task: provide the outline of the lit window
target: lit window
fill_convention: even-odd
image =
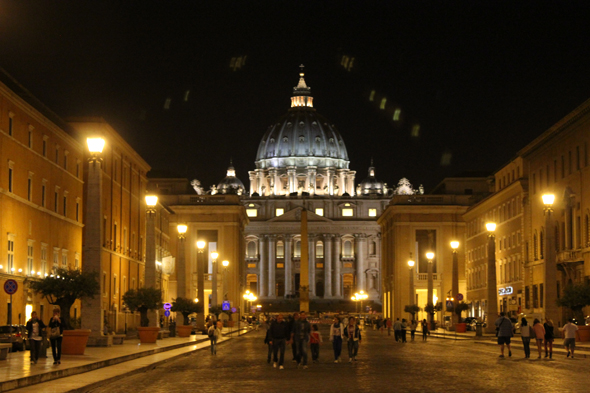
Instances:
[[[323,216],[324,214],[324,209],[322,208],[316,208],[315,210],[315,214],[319,216]]]
[[[353,215],[353,209],[349,208],[346,208],[342,209],[342,216],[345,217],[352,217]]]
[[[277,217],[283,215],[284,213],[284,209],[282,208],[277,208],[275,211]]]
[[[369,209],[368,213],[370,217],[376,217],[377,213],[377,210],[375,209]]]
[[[255,207],[255,205],[253,204],[249,204],[248,207]]]
[[[257,209],[246,209],[247,216],[250,217],[257,217],[257,211],[258,213]]]

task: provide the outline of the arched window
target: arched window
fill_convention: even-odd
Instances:
[[[350,258],[353,256],[352,253],[352,245],[351,241],[348,240],[344,242],[343,253],[344,257],[346,258]]]
[[[323,243],[322,241],[318,241],[316,244],[316,258],[324,258],[324,248]]]
[[[283,241],[279,241],[277,242],[276,251],[276,258],[284,258],[284,245]]]
[[[301,242],[298,240],[297,240],[294,245],[294,257],[296,258],[300,258],[301,256]]]
[[[249,241],[247,247],[247,257],[250,258],[254,258],[257,256],[256,249],[256,242],[252,241]]]

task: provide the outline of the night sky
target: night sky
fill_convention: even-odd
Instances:
[[[110,122],[153,168],[191,179],[198,178],[207,187],[223,178],[231,157],[241,180],[249,187],[247,171],[253,169],[258,145],[267,128],[289,110],[292,89],[298,82],[299,64],[305,64],[306,82],[311,87],[315,109],[337,126],[346,144],[352,169],[357,171],[357,184],[364,178],[373,157],[378,178],[392,185],[405,176],[417,187],[422,182],[427,192],[445,177],[468,171],[496,171],[519,150],[590,96],[590,6],[588,2],[404,1],[238,1],[21,1],[0,0],[0,65],[60,116],[102,116]],[[400,121],[393,121],[394,109],[401,109]],[[233,57],[246,61],[230,68]],[[380,109],[382,98],[386,98],[385,109]]]

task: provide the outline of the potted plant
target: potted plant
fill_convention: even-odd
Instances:
[[[412,318],[412,320],[415,320],[415,315],[422,310],[420,307],[414,304],[415,305],[406,305],[404,309],[405,312],[411,314]]]
[[[141,343],[155,343],[157,339],[160,328],[158,327],[149,327],[148,311],[155,310],[162,306],[160,290],[152,287],[145,287],[141,288],[128,290],[123,296],[123,303],[132,311],[138,311],[140,314],[140,327],[137,328]]]
[[[561,307],[565,307],[571,310],[572,313],[578,326],[578,333],[581,341],[590,341],[590,326],[586,326],[584,317],[583,308],[590,305],[590,283],[575,283],[564,288],[563,293],[560,298],[557,299],[557,305]]]
[[[221,314],[225,314],[229,317],[231,316],[231,312],[223,309],[222,305],[216,305],[210,307],[210,313],[215,315],[217,321],[221,320],[219,318]],[[230,327],[229,323],[231,322],[233,327],[233,321],[231,321],[227,320],[226,327]]]
[[[27,278],[26,282],[31,290],[36,294],[39,294],[46,299],[51,304],[59,307],[61,314],[61,321],[64,329],[63,333],[62,354],[83,355],[86,347],[90,330],[77,330],[72,326],[70,314],[71,308],[77,299],[83,300],[92,298],[99,293],[100,289],[99,283],[97,279],[98,275],[96,272],[83,272],[80,270],[73,270],[61,268],[56,268],[52,274],[41,279]]]
[[[431,330],[435,330],[436,328],[434,320],[434,314],[442,310],[443,306],[442,307],[442,302],[437,302],[436,306],[432,303],[430,302],[424,307],[424,311],[428,313],[430,318],[431,325],[430,328]]]
[[[176,328],[179,337],[189,337],[193,326],[189,324],[189,315],[196,313],[201,312],[202,306],[191,299],[181,297],[177,297],[172,303],[171,311],[178,312],[182,314],[183,318],[182,324],[178,324]]]
[[[466,323],[462,323],[462,319],[461,315],[463,311],[467,311],[469,309],[469,305],[462,301],[457,303],[454,307],[454,311],[455,313],[458,317],[458,322],[456,325],[456,332],[461,333],[465,333],[466,331]]]

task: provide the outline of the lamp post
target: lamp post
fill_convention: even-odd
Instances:
[[[487,322],[486,333],[495,333],[495,319],[498,314],[497,287],[495,251],[495,236],[496,224],[492,222],[489,222],[485,224],[488,234],[488,242],[487,249],[488,253],[487,270]]]
[[[363,313],[363,300],[367,299],[368,297],[368,295],[362,290],[359,292],[354,294],[354,295],[351,299],[356,302],[360,302],[360,309],[359,318]]]
[[[552,218],[553,206],[555,199],[555,195],[551,194],[544,194],[542,200],[544,205],[545,225],[544,260],[545,258],[544,269],[544,280],[545,284],[543,304],[545,311],[545,317],[558,323],[559,314],[559,310],[556,303],[557,295],[557,267],[556,260],[555,233]]]
[[[412,258],[411,252],[410,254],[410,260],[408,260],[409,272],[409,290],[410,300],[409,298],[410,303],[409,303],[412,307],[415,303],[415,299],[414,278],[414,270],[415,262]]]
[[[223,300],[228,300],[227,291],[227,269],[229,265],[229,261],[225,260],[222,263],[224,270],[223,268],[222,290],[223,296]]]
[[[426,255],[428,263],[427,264],[428,281],[427,288],[428,288],[427,293],[427,304],[432,304],[433,308],[436,304],[434,303],[433,284],[433,261],[435,254],[432,252],[427,252]],[[433,312],[429,313],[429,317],[430,329],[434,331],[434,307]]]
[[[452,300],[457,299],[457,303],[459,301],[457,297],[459,289],[459,275],[458,258],[458,254],[457,250],[459,246],[459,241],[451,241],[450,244],[453,251],[452,268],[451,298]],[[458,316],[454,311],[456,310],[453,307],[452,320],[452,324],[459,323]]]
[[[257,297],[252,293],[248,290],[247,290],[243,297],[246,301],[247,304],[247,308],[250,312],[252,302],[256,301],[257,299]]]
[[[217,264],[217,260],[219,256],[219,252],[214,251],[210,253],[212,260],[212,295],[211,300],[212,298],[212,303],[214,307],[218,305],[217,298]]]
[[[155,228],[156,208],[158,201],[158,197],[155,195],[145,195],[146,209],[146,250],[145,273],[145,287],[149,287],[156,288],[156,243]],[[158,326],[158,323],[155,310],[148,311],[149,326],[154,327]]]
[[[83,252],[84,266],[84,271],[95,272],[100,276],[102,275],[101,257],[104,238],[102,231],[102,160],[101,156],[105,143],[104,138],[87,138],[87,145],[91,156],[88,160],[87,189],[87,197],[85,205],[85,236]],[[96,296],[82,303],[84,318],[82,318],[82,329],[91,330],[88,345],[102,345],[103,337],[103,317],[101,296]],[[105,291],[103,279],[99,281],[101,295]]]
[[[204,266],[203,262],[204,255],[204,251],[206,244],[206,242],[200,239],[197,243],[197,251],[198,249],[197,258],[197,299],[204,299]],[[206,311],[203,303],[203,312],[197,315],[197,328],[203,331],[205,324],[205,313]]]
[[[185,242],[186,234],[188,227],[186,224],[177,224],[178,236],[178,241],[177,264],[177,297],[181,297],[185,298],[187,296],[186,289],[186,272],[185,249]]]

